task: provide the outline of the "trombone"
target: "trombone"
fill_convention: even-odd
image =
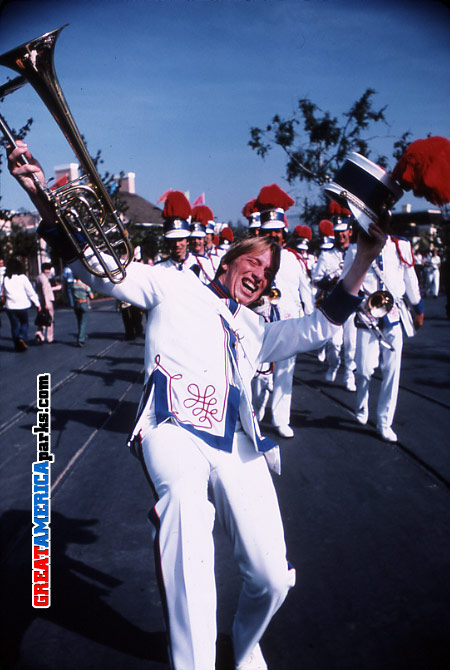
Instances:
[[[60,227],[68,237],[77,255],[87,270],[95,276],[108,279],[114,283],[119,283],[126,277],[126,268],[133,259],[134,253],[128,234],[106,188],[103,183],[87,150],[65,100],[54,69],[54,47],[59,34],[67,24],[0,55],[0,64],[10,68],[21,75],[0,87],[0,99],[17,90],[27,83],[31,84],[51,113],[72,148],[82,167],[84,175],[54,190],[45,187],[35,178],[42,195],[54,211]],[[13,134],[4,119],[0,115],[0,129],[7,141],[13,148],[17,147]],[[86,245],[92,250],[91,259],[86,258],[84,252]],[[103,253],[108,254],[113,263],[105,261]],[[22,156],[23,163],[29,162]]]

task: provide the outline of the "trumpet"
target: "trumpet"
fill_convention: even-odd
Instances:
[[[53,190],[44,186],[35,178],[36,185],[54,212],[60,227],[70,240],[76,254],[89,272],[98,277],[107,278],[114,283],[120,283],[126,276],[126,268],[133,259],[134,253],[128,234],[107,190],[98,173],[75,123],[61,89],[54,68],[54,51],[56,40],[67,24],[0,55],[0,64],[17,72],[19,76],[0,87],[0,99],[29,83],[36,91],[50,112],[72,148],[84,172],[83,176]],[[0,128],[6,140],[13,148],[17,147],[13,134],[4,119],[0,115]],[[83,253],[86,245],[92,250],[91,261]],[[108,264],[102,254],[106,253],[113,259]],[[22,156],[23,163],[29,162]]]
[[[380,341],[381,345],[393,352],[394,348],[382,331],[378,325],[378,319],[382,318],[388,314],[394,305],[394,299],[391,293],[387,291],[379,290],[369,295],[357,311],[357,319],[365,326],[374,332]]]

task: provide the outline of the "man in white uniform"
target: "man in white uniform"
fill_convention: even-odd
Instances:
[[[348,218],[343,219],[339,218],[334,226],[335,245],[329,249],[323,249],[312,272],[312,280],[318,290],[329,291],[338,281],[343,269],[345,256],[349,246],[351,234],[351,226]],[[344,382],[347,389],[352,392],[356,391],[354,372],[356,367],[355,363],[356,331],[353,317],[348,319],[341,329],[326,346],[326,359],[328,368],[325,374],[325,380],[332,383],[335,381],[341,362],[341,355],[343,352],[344,371]]]
[[[211,246],[209,252],[206,251],[206,241],[212,239],[211,228],[211,223],[214,230],[214,223],[212,210],[207,205],[198,205],[192,209],[191,236],[191,250],[195,257],[197,264],[200,269],[199,277],[203,283],[209,284],[214,278],[219,261],[215,247]]]
[[[394,297],[394,307],[377,323],[384,336],[391,345],[393,350],[381,345],[380,340],[374,330],[363,326],[356,316],[357,330],[356,363],[356,400],[355,417],[359,423],[366,424],[369,416],[369,390],[371,378],[376,368],[380,366],[382,380],[377,406],[377,431],[385,441],[396,442],[397,436],[392,427],[397,401],[399,385],[403,339],[400,305],[405,293],[415,312],[414,325],[417,330],[423,323],[424,311],[410,243],[406,240],[389,236],[385,246],[379,256],[373,263],[364,280],[362,288],[367,297],[378,290],[388,291]],[[350,268],[356,253],[356,245],[351,245],[345,260],[343,274]]]
[[[163,212],[164,223],[163,226],[163,232],[166,243],[169,250],[169,256],[154,265],[159,269],[170,269],[184,272],[192,269],[198,273],[196,258],[188,249],[188,244],[191,233],[191,227],[190,223],[191,213],[191,206],[185,195],[180,191],[169,191],[165,200]]]
[[[255,203],[260,212],[260,236],[270,236],[281,248],[280,266],[271,286],[279,295],[276,305],[269,305],[270,312],[264,315],[273,321],[295,318],[312,313],[314,308],[310,284],[305,264],[298,258],[297,253],[285,246],[287,232],[285,212],[294,202],[278,185],[274,184],[262,188]],[[296,355],[273,363],[273,386],[271,402],[272,424],[282,438],[293,438],[294,432],[290,425],[290,418],[293,378],[296,360]],[[268,391],[262,393],[260,387],[266,381],[261,377],[254,383],[254,392],[255,410],[259,419],[263,418],[265,406],[268,399]]]
[[[251,380],[259,363],[315,348],[331,336],[359,302],[357,293],[366,271],[384,244],[385,235],[378,227],[372,226],[373,237],[362,237],[354,265],[332,295],[311,316],[268,323],[246,307],[269,288],[279,265],[279,247],[268,238],[244,240],[223,257],[218,278],[211,287],[204,286],[193,273],[161,272],[154,267],[138,263],[129,264],[126,278],[118,284],[89,275],[80,261],[70,263],[74,273],[97,290],[148,311],[145,350],[146,379],[137,419],[130,441],[131,449],[140,459],[151,482],[157,502],[149,515],[154,525],[154,538],[167,624],[172,667],[176,670],[215,670],[216,617],[213,528],[216,513],[233,543],[235,557],[241,569],[243,585],[233,626],[233,638],[237,669],[267,669],[258,641],[295,580],[295,573],[287,561],[284,535],[277,500],[268,465],[279,473],[279,448],[261,435],[250,401]],[[22,141],[9,155],[9,169],[24,187],[42,215],[41,234],[68,263],[73,259],[73,250],[60,230],[50,204],[40,195],[29,173],[33,172],[44,184],[44,174]],[[25,151],[30,164],[22,165],[20,158]],[[210,488],[214,506],[207,494]]]

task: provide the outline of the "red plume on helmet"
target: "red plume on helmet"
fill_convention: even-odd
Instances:
[[[200,223],[205,226],[207,225],[208,221],[214,221],[214,216],[212,210],[208,206],[204,205],[199,205],[192,208],[192,220]]]
[[[267,210],[276,209],[281,209],[286,211],[296,202],[289,195],[276,184],[263,186],[256,200],[255,205],[258,211],[262,212]]]
[[[234,235],[232,229],[229,227],[224,227],[220,233],[220,238],[221,240],[225,240],[231,243],[234,241]]]
[[[450,202],[450,142],[447,138],[436,136],[414,141],[399,160],[392,173],[392,177],[398,181],[402,188],[408,191],[412,190],[415,196],[424,198],[433,204],[441,206]]]
[[[189,202],[184,193],[177,191],[170,191],[165,201],[163,212],[163,218],[167,219],[172,218],[188,219],[191,215],[191,207]]]
[[[259,211],[255,204],[256,202],[256,197],[245,204],[242,210],[242,214],[247,218],[250,218],[251,214],[255,213]]]
[[[328,211],[331,216],[341,216],[346,217],[351,216],[352,212],[348,209],[343,207],[333,200],[334,201],[330,201],[328,208]]]
[[[310,241],[312,240],[312,231],[310,227],[306,225],[297,225],[295,228],[293,233],[294,237],[303,238],[304,238]]]
[[[326,219],[320,221],[319,226],[319,232],[322,236],[327,237],[333,237],[334,235],[334,228],[332,222]]]

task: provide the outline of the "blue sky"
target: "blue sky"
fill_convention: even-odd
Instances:
[[[251,0],[160,0],[77,0],[28,0],[4,4],[0,18],[0,52],[68,23],[58,39],[55,54],[55,69],[77,125],[93,154],[101,148],[104,172],[136,172],[136,192],[154,203],[167,188],[189,191],[192,201],[203,192],[218,221],[239,220],[244,203],[256,196],[263,185],[277,182],[299,201],[309,192],[302,185],[288,185],[285,179],[285,157],[282,151],[274,148],[263,162],[248,145],[251,126],[265,126],[276,113],[286,117],[292,113],[299,98],[308,97],[323,109],[339,117],[369,87],[376,90],[375,106],[387,106],[386,116],[390,126],[379,126],[372,144],[374,152],[390,156],[393,139],[408,129],[415,140],[428,134],[449,136],[450,46],[450,12],[442,2],[406,0],[300,0],[296,2]],[[0,110],[14,128],[23,124],[32,115],[34,122],[27,141],[50,177],[54,166],[76,161],[70,148],[37,94],[27,86],[0,103]],[[7,173],[1,174],[2,207],[9,208],[29,207],[27,198]],[[432,206],[407,194],[398,204],[412,203],[414,210]],[[0,84],[14,73],[0,66]],[[298,223],[295,206],[289,211],[291,226]]]

